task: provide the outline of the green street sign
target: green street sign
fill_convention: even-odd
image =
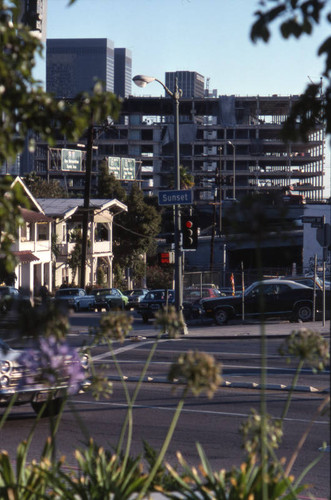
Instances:
[[[127,158],[121,158],[121,179],[124,180],[131,181],[135,180],[136,175],[135,168],[135,159]]]
[[[121,158],[117,157],[108,157],[108,170],[109,174],[113,174],[114,175],[116,179],[120,180],[121,178]]]
[[[109,174],[113,174],[117,180],[131,181],[135,180],[136,176],[135,163],[135,159],[131,158],[108,157],[108,168]]]
[[[63,149],[61,151],[61,170],[64,171],[82,171],[82,151],[79,150]]]

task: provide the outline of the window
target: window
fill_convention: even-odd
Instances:
[[[24,224],[21,228],[21,241],[29,241],[31,240],[31,236],[32,230],[31,232],[31,227],[30,223],[24,223]]]
[[[48,224],[46,223],[40,223],[38,224],[37,225],[37,240],[39,241],[43,240],[44,241],[48,239]]]

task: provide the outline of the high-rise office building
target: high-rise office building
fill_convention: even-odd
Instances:
[[[19,20],[24,24],[30,27],[32,32],[44,42],[45,42],[46,38],[47,12],[47,0],[20,0],[20,7]]]
[[[205,78],[200,74],[196,72],[186,71],[178,71],[174,72],[165,72],[165,83],[168,88],[173,91],[175,87],[175,79],[177,78],[179,87],[183,92],[182,96],[187,98],[198,97],[203,97],[204,95]]]
[[[115,48],[114,57],[115,78],[114,81],[114,91],[116,95],[124,98],[127,97],[131,94],[132,84],[132,55],[131,51],[125,48]]]
[[[70,98],[83,91],[92,92],[96,80],[101,80],[104,86],[104,90],[114,92],[114,44],[111,40],[104,38],[99,39],[48,39],[46,45],[46,90],[55,94],[56,97],[63,98],[61,97]]]

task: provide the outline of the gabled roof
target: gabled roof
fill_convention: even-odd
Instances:
[[[11,185],[13,187],[16,183],[20,184],[23,190],[28,198],[30,202],[33,206],[32,208],[34,208],[40,212],[43,212],[42,208],[39,204],[36,199],[20,177],[17,176],[14,180]]]
[[[40,205],[47,216],[66,219],[84,206],[84,200],[75,198],[38,198],[37,201]],[[127,210],[127,206],[121,202],[115,199],[91,199],[89,205],[91,209],[98,213],[108,210],[114,215]]]

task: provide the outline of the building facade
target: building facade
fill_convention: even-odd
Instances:
[[[83,91],[92,92],[96,80],[102,80],[105,91],[114,92],[114,44],[111,40],[104,38],[98,39],[48,39],[46,43],[46,91],[54,93],[57,98],[71,98]]]
[[[278,193],[294,198],[315,202],[323,199],[324,185],[325,138],[323,125],[318,123],[311,133],[308,142],[284,143],[280,136],[282,125],[299,96],[256,96],[248,97],[220,96],[216,98],[180,99],[180,163],[194,178],[194,204],[201,205],[214,201],[216,188],[223,200],[242,197],[246,194],[255,192]],[[143,189],[157,196],[159,190],[170,188],[174,178],[173,161],[174,142],[173,103],[171,99],[151,97],[129,97],[123,101],[121,119],[111,129],[103,131],[96,140],[93,160],[92,193],[96,183],[98,166],[105,157],[121,157],[134,158],[140,167],[136,174]],[[57,163],[53,161],[47,145],[39,141],[34,156],[34,169],[38,175],[57,178],[71,193],[83,193],[84,171],[63,173]],[[64,138],[57,143],[58,148],[76,148],[74,144],[67,144]]]
[[[168,88],[173,91],[175,87],[176,79],[177,78],[179,87],[182,91],[182,97],[186,98],[199,97],[203,97],[205,93],[205,78],[200,74],[196,72],[186,71],[177,71],[173,72],[165,72],[165,83]]]
[[[46,41],[47,29],[47,0],[20,0],[20,7],[21,5],[19,20],[24,24],[30,27],[33,34],[34,34],[44,42]]]
[[[115,73],[114,86],[114,93],[118,96],[124,98],[131,96],[132,82],[132,55],[131,51],[125,48],[115,48],[114,53],[114,69]]]

